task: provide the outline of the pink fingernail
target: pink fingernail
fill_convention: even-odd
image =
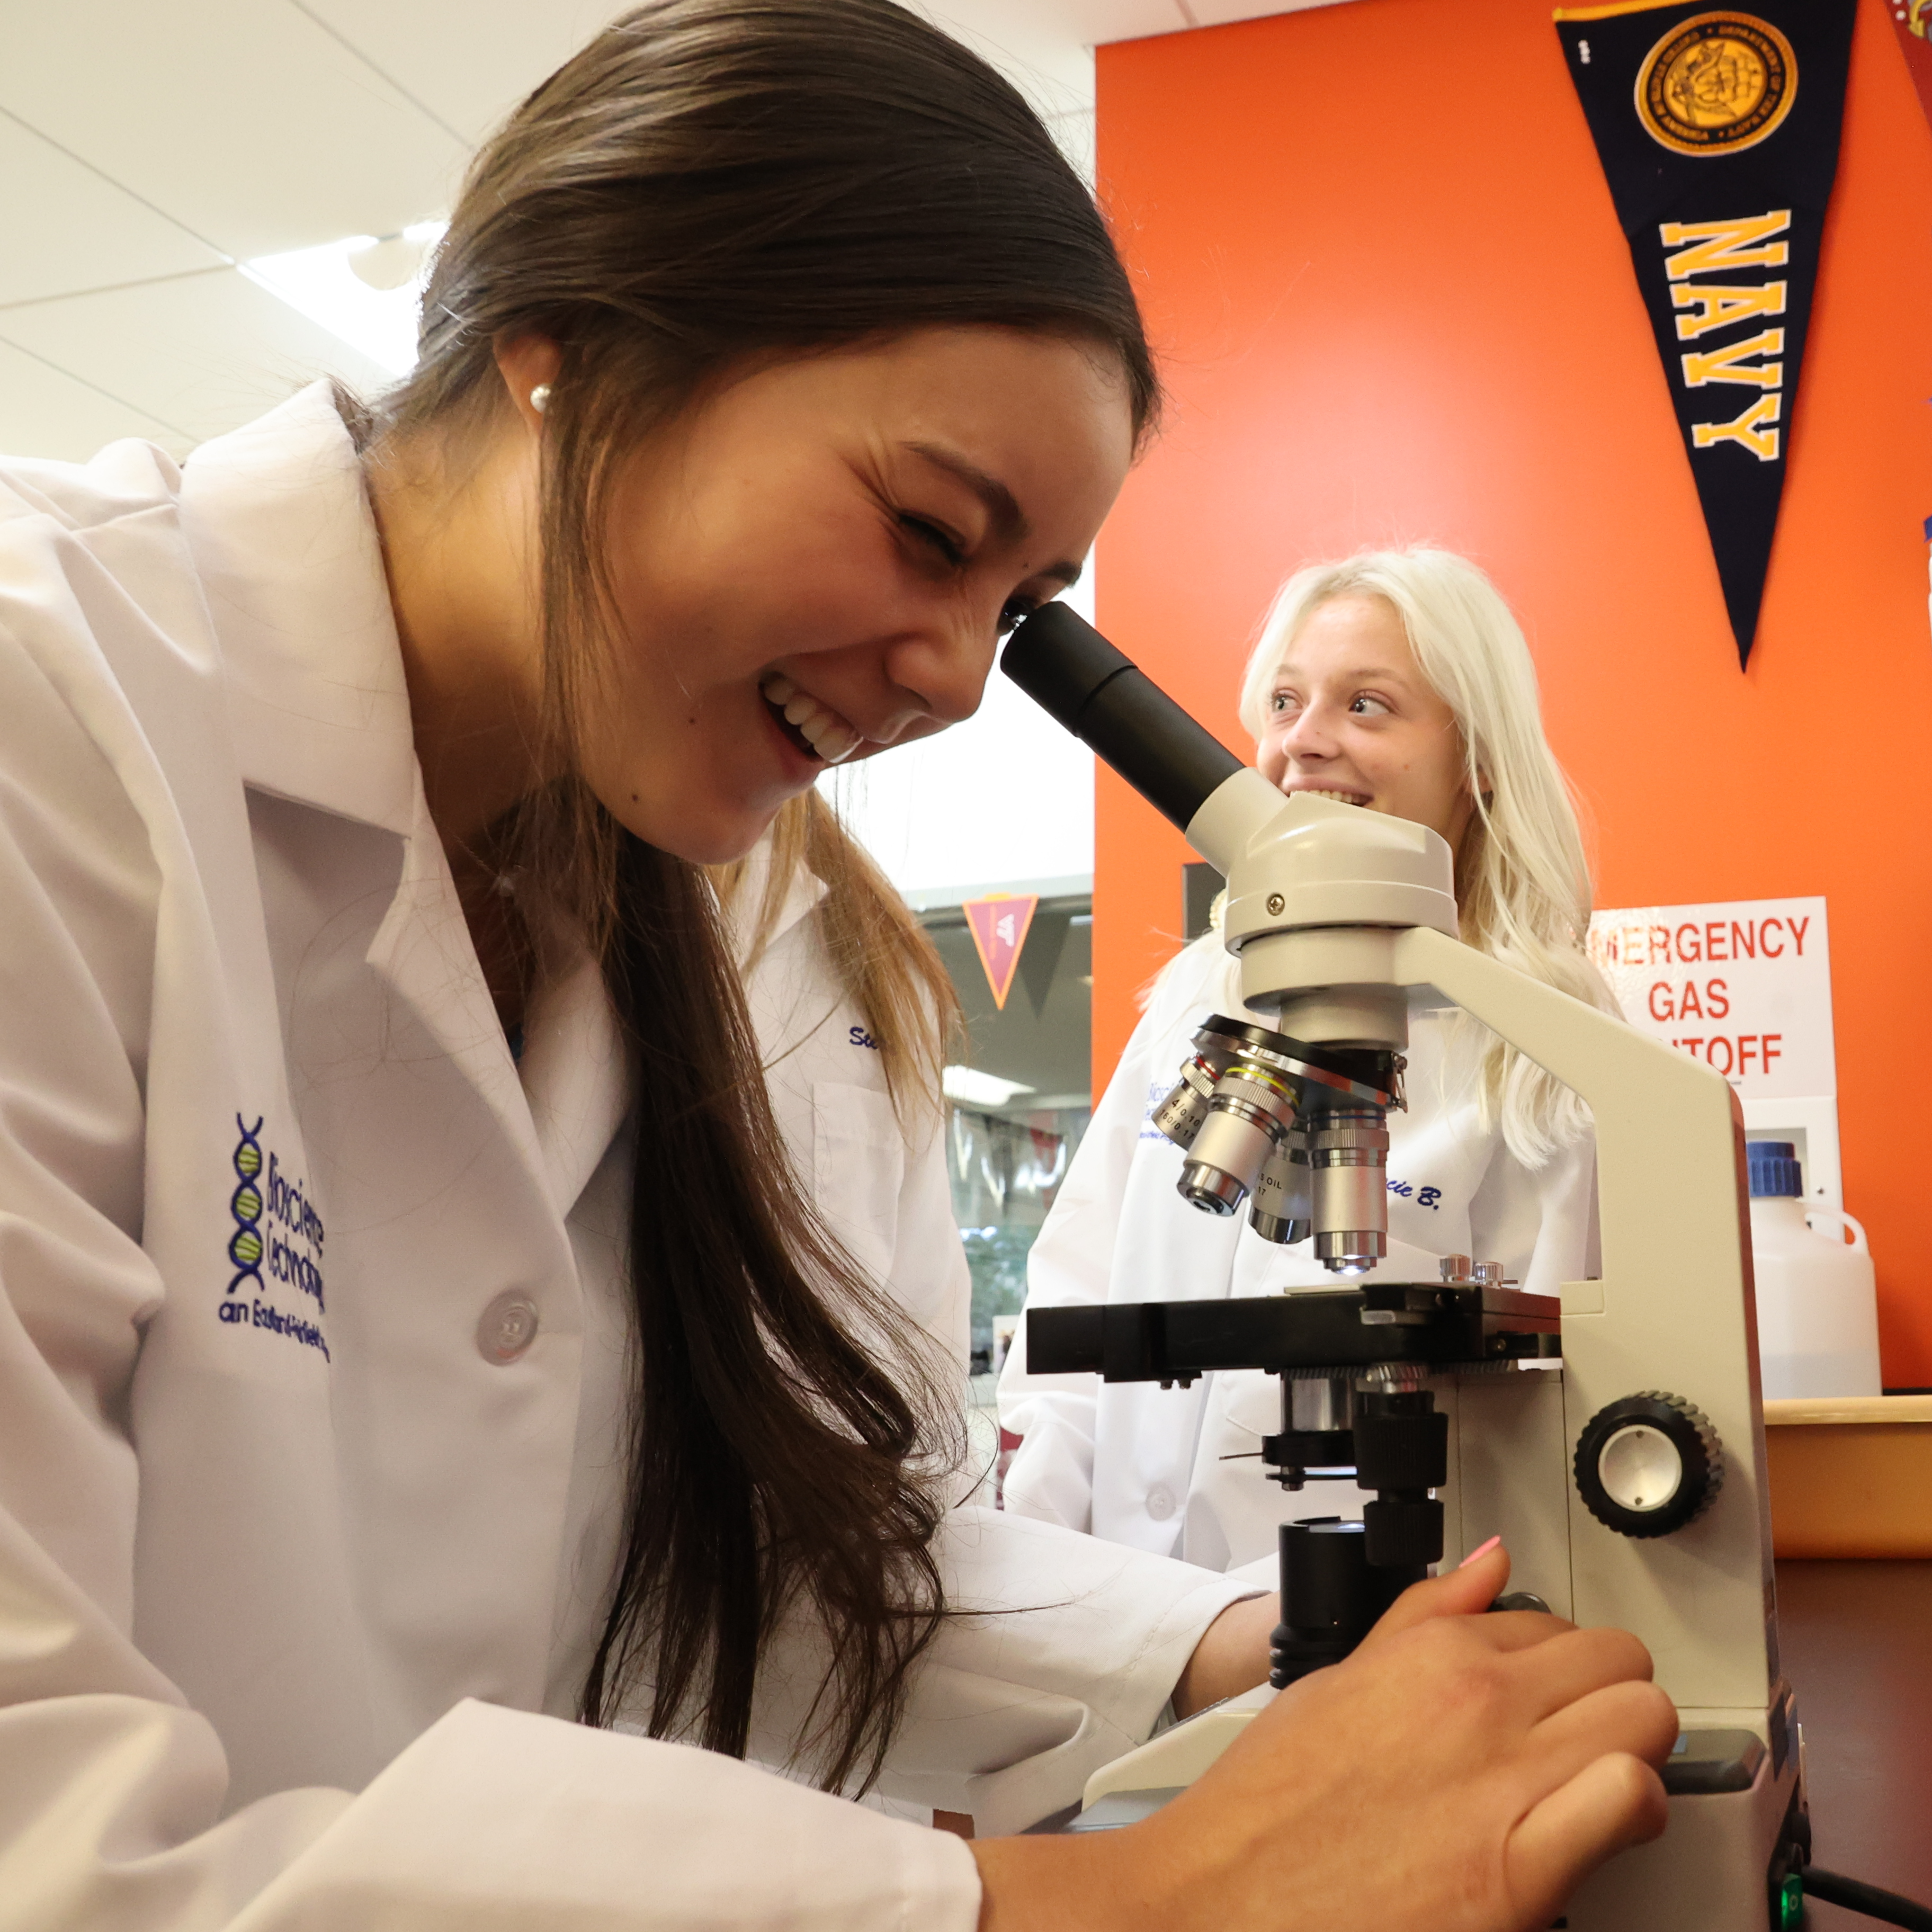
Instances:
[[[1465,1557],[1459,1565],[1459,1568],[1466,1568],[1475,1563],[1500,1546],[1502,1540],[1500,1535],[1492,1535],[1490,1538]]]

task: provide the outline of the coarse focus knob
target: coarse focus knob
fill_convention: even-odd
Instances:
[[[1682,1397],[1663,1391],[1648,1391],[1612,1402],[1593,1417],[1579,1436],[1574,1468],[1580,1492],[1591,1513],[1608,1528],[1635,1539],[1667,1535],[1686,1526],[1710,1506],[1723,1484],[1722,1450],[1716,1431],[1702,1411]]]

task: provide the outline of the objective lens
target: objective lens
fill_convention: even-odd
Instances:
[[[1317,1258],[1333,1273],[1358,1274],[1374,1267],[1387,1253],[1386,1162],[1389,1139],[1382,1110],[1364,1108],[1328,1112],[1313,1120],[1309,1137],[1312,1177],[1312,1215]]]
[[[1188,1160],[1184,1166],[1178,1191],[1195,1206],[1217,1216],[1231,1215],[1259,1184],[1264,1166],[1295,1124],[1295,1102],[1283,1077],[1268,1069],[1238,1059],[1220,1076],[1204,1120],[1193,1136]]]
[[[1184,1150],[1190,1149],[1207,1116],[1215,1084],[1215,1072],[1198,1054],[1184,1066],[1179,1081],[1152,1113],[1151,1120],[1160,1132]]]
[[[1312,1181],[1304,1136],[1287,1134],[1272,1148],[1264,1161],[1253,1195],[1250,1210],[1250,1223],[1262,1238],[1276,1244],[1291,1244],[1307,1238],[1312,1227]]]

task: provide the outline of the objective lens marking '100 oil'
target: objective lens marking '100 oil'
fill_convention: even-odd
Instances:
[[[227,1293],[232,1294],[249,1282],[258,1290],[263,1287],[260,1265],[265,1250],[260,1223],[265,1203],[257,1182],[264,1164],[259,1136],[264,1119],[260,1117],[252,1128],[245,1125],[238,1113],[236,1118],[241,1136],[232,1160],[239,1183],[231,1197],[230,1212],[238,1226],[228,1245],[228,1254],[238,1270],[228,1285]]]

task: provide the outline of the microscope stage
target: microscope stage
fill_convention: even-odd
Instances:
[[[1232,1299],[1038,1308],[1028,1312],[1027,1366],[1033,1374],[1096,1373],[1108,1382],[1186,1382],[1210,1370],[1256,1370],[1277,1373],[1402,1364],[1445,1369],[1561,1354],[1558,1300],[1498,1285],[1445,1286],[1439,1283],[1378,1282],[1351,1288]]]

